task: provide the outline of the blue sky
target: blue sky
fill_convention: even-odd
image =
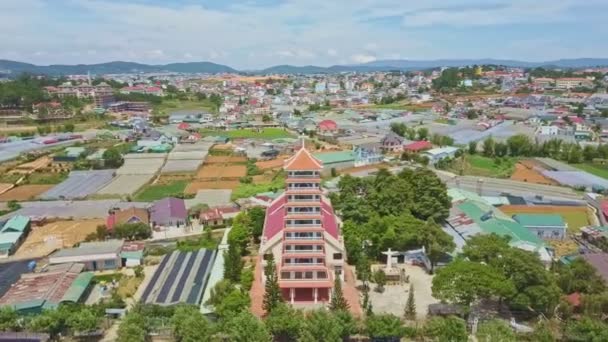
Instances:
[[[604,23],[608,7],[608,0],[317,0],[0,0],[0,58],[43,64],[60,63],[93,63],[120,60],[154,63],[193,61],[212,61],[243,69],[259,68],[278,64],[313,65],[354,64],[384,59],[497,58],[506,58],[533,61],[582,57],[608,57],[608,46],[605,42],[608,26]]]

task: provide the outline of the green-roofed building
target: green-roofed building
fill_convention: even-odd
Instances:
[[[29,217],[17,215],[9,219],[0,230],[0,257],[6,257],[15,252],[27,235],[30,229],[31,225]]]
[[[541,239],[554,240],[561,240],[565,238],[567,229],[567,224],[560,215],[554,214],[517,214],[513,215],[513,219],[526,228]]]
[[[478,234],[490,234],[494,233],[498,235],[510,237],[510,245],[522,249],[538,253],[539,257],[545,264],[549,264],[552,258],[543,240],[519,223],[490,204],[483,198],[472,192],[452,188],[448,190],[448,194],[452,201],[453,208],[451,213],[451,217],[447,220],[450,226],[457,232],[457,236],[467,239],[472,236]]]
[[[355,166],[355,155],[353,151],[336,151],[332,152],[326,152],[316,153],[312,155],[323,163],[323,169],[322,173],[326,174],[330,174],[332,169],[334,169],[337,171],[344,169],[351,168]]]

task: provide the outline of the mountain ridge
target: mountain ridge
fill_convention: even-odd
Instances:
[[[156,65],[133,62],[120,61],[92,64],[76,64],[72,65],[66,64],[38,65],[16,61],[0,59],[0,72],[9,70],[11,74],[29,73],[55,76],[71,74],[85,74],[89,72],[93,74],[143,73],[158,72],[199,73],[217,74],[222,73],[275,74],[304,74],[327,73],[388,71],[394,70],[405,71],[428,69],[443,67],[458,67],[470,65],[494,64],[512,67],[521,67],[528,68],[537,67],[576,68],[608,66],[608,58],[585,58],[563,59],[541,62],[531,62],[508,59],[501,59],[483,58],[481,59],[448,59],[426,60],[379,60],[363,64],[347,65],[334,65],[326,67],[313,65],[299,66],[285,64],[273,66],[259,70],[241,71],[226,65],[206,61],[173,63]]]

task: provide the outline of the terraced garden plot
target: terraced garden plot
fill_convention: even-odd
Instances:
[[[54,185],[44,185],[30,184],[26,184],[11,189],[4,193],[0,194],[0,201],[13,201],[11,200],[19,201],[23,201],[35,199],[36,197],[54,187]]]
[[[104,219],[93,219],[91,220],[57,221],[49,223],[39,227],[34,226],[23,243],[16,252],[15,256],[21,258],[28,258],[45,257],[56,249],[70,247],[74,246],[77,243],[84,241],[87,235],[95,232],[98,225],[106,224]]]

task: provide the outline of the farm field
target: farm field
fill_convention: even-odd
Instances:
[[[210,112],[215,112],[215,106],[208,100],[181,100],[175,99],[173,100],[164,100],[161,104],[153,106],[153,113],[157,116],[168,116],[172,112],[184,110],[198,110]]]
[[[4,193],[0,194],[0,201],[9,201],[13,200],[18,201],[24,201],[34,199],[34,198],[52,188],[55,185],[31,184],[24,185],[18,186]]]
[[[152,184],[145,187],[135,196],[135,201],[146,202],[150,202],[158,200],[166,197],[170,197],[183,194],[188,182],[184,180],[178,180],[173,182],[164,184]]]
[[[27,175],[27,184],[58,184],[64,181],[69,177],[69,173],[65,172],[61,173],[41,173],[35,172]]]
[[[587,172],[602,178],[608,179],[608,167],[606,166],[594,164],[582,163],[580,164],[571,164],[574,166],[579,169]]]
[[[58,221],[48,223],[38,227],[34,226],[23,243],[16,252],[15,256],[19,258],[33,258],[46,256],[55,250],[60,248],[71,247],[77,243],[81,242],[91,233],[95,233],[98,225],[106,224],[104,219],[92,219],[90,220]]]
[[[238,178],[243,177],[247,175],[247,169],[245,165],[236,165],[231,163],[227,163],[224,165],[214,164],[210,165],[206,164],[201,168],[197,171],[196,177],[197,179],[206,180],[210,178]]]
[[[185,194],[197,194],[198,190],[209,189],[236,189],[242,184],[238,181],[193,181],[187,185],[184,191]]]
[[[205,160],[205,164],[226,163],[245,163],[247,162],[247,158],[243,156],[208,156]]]
[[[568,231],[573,234],[578,232],[581,227],[588,226],[593,222],[590,218],[591,213],[590,213],[588,208],[584,206],[577,207],[571,206],[535,206],[515,205],[499,206],[499,210],[510,216],[518,214],[559,214],[568,225]]]
[[[276,169],[282,168],[284,164],[284,161],[289,157],[287,156],[280,156],[275,159],[264,161],[258,161],[254,164],[261,170],[265,170]]]
[[[491,158],[478,155],[466,155],[464,162],[464,166],[461,158],[456,158],[453,162],[449,170],[458,174],[462,171],[463,175],[481,176],[499,178],[509,178],[513,172],[515,167],[516,159],[512,158]]]
[[[289,138],[293,138],[294,136],[283,128],[265,128],[261,129],[242,129],[222,131],[212,130],[205,129],[200,131],[202,135],[216,135],[223,136],[227,137],[231,139],[270,139]]]
[[[514,171],[510,178],[514,180],[532,183],[538,184],[553,185],[557,185],[556,182],[546,177],[539,172],[534,169],[538,164],[531,160],[523,160],[516,164]]]
[[[284,189],[285,185],[285,178],[284,173],[280,173],[273,178],[275,179],[268,180],[264,182],[258,182],[247,184],[240,183],[233,191],[231,195],[231,199],[234,200],[241,198],[246,198],[254,195],[258,193],[270,191],[280,190]]]

